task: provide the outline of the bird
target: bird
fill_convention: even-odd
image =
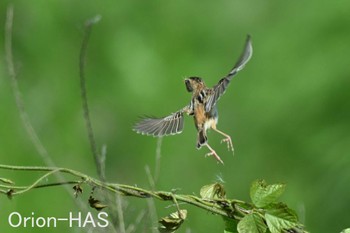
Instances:
[[[253,49],[250,35],[247,36],[243,51],[234,66],[227,75],[220,79],[218,83],[209,89],[201,77],[194,76],[184,79],[185,85],[188,92],[192,93],[192,97],[190,103],[181,109],[165,117],[143,117],[134,125],[133,130],[140,134],[159,137],[178,134],[183,131],[184,123],[184,115],[193,116],[196,129],[197,129],[197,141],[196,146],[198,150],[204,146],[208,148],[210,152],[205,155],[208,156],[213,156],[216,160],[222,164],[224,164],[223,160],[222,160],[213,148],[208,144],[207,130],[211,129],[222,135],[224,138],[221,142],[227,143],[228,150],[234,151],[231,137],[217,128],[218,118],[217,102],[225,92],[230,83],[232,78],[240,71],[244,68],[252,56],[253,52]]]

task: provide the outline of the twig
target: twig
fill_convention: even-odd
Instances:
[[[76,181],[65,181],[63,182],[56,182],[44,184],[38,185],[36,185],[32,187],[33,189],[42,188],[58,186],[67,185],[78,184],[82,182]],[[6,185],[0,185],[0,188],[8,189],[21,190],[28,188],[26,187],[28,186],[24,186]]]
[[[144,211],[143,209],[138,215],[134,223],[135,224],[130,224],[126,230],[127,233],[131,233],[135,231],[136,230],[136,226],[139,226],[144,217],[146,213],[145,209]]]
[[[124,233],[126,232],[125,228],[125,224],[122,204],[123,202],[120,195],[117,194],[116,197],[117,210],[119,222],[119,231],[120,233]]]
[[[145,171],[148,178],[148,181],[153,192],[156,188],[156,183],[158,179],[160,170],[161,150],[162,139],[160,136],[157,141],[156,151],[155,160],[155,164],[154,173],[153,177],[149,166],[147,164],[145,167]],[[155,203],[153,199],[148,199],[147,201],[149,213],[149,216],[152,223],[152,225],[156,224],[158,219]],[[156,226],[152,226],[151,228],[153,233],[158,233],[157,228]]]
[[[151,173],[150,168],[147,164],[145,167],[145,171],[148,179],[148,183],[149,183],[151,189],[154,190],[155,188],[155,184],[156,186],[155,180]]]
[[[81,184],[85,184],[108,191],[126,196],[131,196],[139,198],[152,198],[163,201],[170,201],[174,202],[174,200],[180,201],[200,208],[215,214],[235,219],[239,219],[243,216],[237,215],[236,209],[237,205],[242,213],[243,206],[250,206],[242,201],[237,202],[231,199],[214,201],[216,200],[206,200],[192,195],[176,194],[169,192],[148,190],[133,186],[122,184],[109,183],[98,180],[80,172],[70,169],[65,168],[45,167],[13,166],[0,164],[0,169],[23,171],[31,171],[46,172],[45,174],[24,189],[19,191],[13,190],[11,196],[23,194],[37,187],[40,181],[49,176],[59,172],[71,175],[77,178],[81,181]],[[221,205],[224,201],[227,205],[225,206]],[[58,185],[67,185],[65,183],[57,184]],[[226,209],[229,204],[231,209]],[[0,193],[7,194],[2,191]]]
[[[86,57],[88,42],[91,33],[92,27],[95,24],[100,20],[101,16],[98,15],[93,18],[86,21],[85,26],[85,31],[80,52],[79,62],[80,80],[80,86],[82,102],[83,114],[85,120],[88,136],[89,141],[94,161],[96,165],[97,172],[101,180],[105,180],[105,176],[103,168],[101,164],[101,156],[98,152],[95,139],[91,121],[88,103],[87,94],[86,84],[85,71]]]
[[[149,214],[149,216],[151,223],[151,229],[153,233],[158,233],[158,231],[156,225],[158,221],[158,217],[155,205],[155,203],[154,199],[148,199],[147,202]]]
[[[171,192],[148,190],[133,186],[122,184],[109,183],[98,180],[80,172],[65,168],[33,167],[25,167],[5,165],[0,164],[0,169],[31,171],[45,171],[45,174],[41,176],[29,185],[20,190],[11,187],[11,182],[7,184],[9,187],[8,191],[0,189],[0,194],[3,194],[10,198],[14,196],[23,194],[39,186],[42,181],[52,175],[59,172],[69,174],[80,180],[79,185],[88,185],[95,189],[99,189],[108,192],[119,194],[126,196],[131,196],[141,198],[155,199],[163,201],[170,201],[174,203],[178,212],[179,219],[184,220],[185,217],[179,207],[179,202],[189,204],[207,211],[213,214],[223,216],[225,223],[229,223],[232,221],[238,223],[247,216],[253,213],[258,214],[260,221],[264,222],[264,226],[255,226],[262,230],[267,228],[271,229],[267,218],[265,213],[277,211],[278,215],[275,216],[282,219],[281,220],[285,225],[278,226],[278,232],[308,232],[304,230],[304,226],[297,221],[297,216],[283,203],[272,202],[265,207],[258,207],[253,204],[238,200],[222,198],[203,198],[192,195],[178,194]],[[260,191],[265,195],[264,191],[262,191],[266,186],[261,185],[256,192]],[[123,226],[122,231],[125,232],[125,226]],[[252,184],[256,186],[259,181]],[[247,225],[253,225],[256,223],[250,223]],[[274,230],[275,225],[271,226]],[[66,185],[66,183],[62,183],[61,185]],[[3,178],[4,181],[9,179]],[[285,217],[280,217],[285,215]]]
[[[152,190],[156,190],[156,184],[158,180],[160,172],[161,153],[162,137],[157,138],[157,142],[155,158],[154,174],[153,177],[150,169],[148,165],[145,168],[148,179]],[[158,217],[156,209],[155,202],[153,199],[149,199],[147,203],[148,203],[148,208],[150,213],[150,217],[152,224],[156,224],[158,219]],[[157,233],[157,227],[153,225],[152,230],[153,233]]]
[[[13,17],[14,13],[12,4],[7,7],[7,13],[5,31],[5,54],[7,65],[8,72],[10,77],[12,89],[14,94],[17,107],[23,124],[32,142],[39,154],[42,158],[47,166],[55,166],[54,162],[53,162],[38,136],[30,121],[27,113],[25,110],[21,93],[19,89],[17,78],[17,74],[14,66],[12,48],[12,39]]]
[[[161,153],[162,139],[164,138],[160,137],[157,140],[156,155],[155,162],[154,177],[153,175],[154,179],[154,183],[156,183],[158,180],[160,172]]]
[[[183,219],[183,217],[181,213],[179,205],[175,196],[172,194],[173,200],[174,203],[177,209],[179,217],[182,219]]]
[[[24,106],[21,92],[19,88],[17,77],[17,73],[14,65],[12,47],[12,34],[13,24],[14,10],[12,5],[7,6],[7,11],[5,27],[5,39],[4,43],[5,47],[5,57],[8,71],[12,88],[14,95],[17,108],[23,125],[29,137],[37,151],[40,156],[46,165],[50,167],[55,167],[55,163],[51,158],[32,125]],[[56,177],[60,183],[63,183],[64,177],[59,173],[55,173]],[[76,200],[76,202],[82,209],[87,208],[80,200]],[[66,191],[68,192],[72,192],[67,186]]]
[[[147,202],[149,214],[149,217],[151,221],[152,226],[151,228],[153,233],[158,233],[157,228],[155,224],[157,223],[158,219],[155,203],[154,199],[148,199]],[[150,167],[147,164],[145,167],[145,171],[148,178],[148,181],[150,185],[151,190],[154,191],[156,188],[156,182],[154,178],[151,173]],[[157,158],[157,155],[156,156]]]
[[[88,137],[92,154],[96,168],[98,176],[101,181],[105,181],[105,165],[107,149],[107,145],[103,145],[100,154],[98,151],[97,147],[94,133],[90,116],[87,94],[85,71],[86,62],[88,42],[91,34],[92,26],[97,23],[98,23],[102,16],[98,15],[88,20],[85,23],[85,29],[81,47],[79,59],[79,69],[80,85],[82,104],[83,111],[83,115],[85,122]],[[110,216],[112,220],[116,219],[116,215],[113,211]],[[118,212],[122,209],[117,208],[118,216],[122,215],[122,212]],[[114,223],[111,230],[116,231]],[[120,227],[124,228],[123,223],[119,222],[120,223]]]

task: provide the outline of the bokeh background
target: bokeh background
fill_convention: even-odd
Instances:
[[[56,165],[77,170],[96,177],[96,171],[91,154],[82,115],[79,83],[78,60],[85,20],[98,14],[103,18],[93,29],[89,44],[86,73],[88,94],[93,126],[98,146],[107,145],[106,177],[109,181],[150,188],[145,166],[154,171],[157,139],[136,134],[130,129],[141,114],[163,116],[181,108],[189,102],[190,94],[186,92],[183,79],[188,76],[202,76],[210,87],[230,70],[241,52],[247,33],[252,35],[254,50],[253,58],[246,67],[233,81],[218,106],[220,115],[219,128],[231,135],[235,149],[234,157],[220,142],[221,137],[213,132],[208,133],[210,142],[225,162],[224,167],[210,158],[204,158],[205,149],[195,149],[196,132],[191,118],[186,118],[184,132],[180,135],[164,138],[162,142],[159,178],[155,188],[160,190],[178,189],[178,193],[197,194],[202,186],[219,180],[224,180],[228,197],[249,201],[249,188],[252,181],[264,177],[269,183],[284,182],[288,187],[281,200],[297,211],[301,220],[311,232],[338,232],[350,226],[350,119],[350,2],[345,0],[331,1],[263,1],[249,0],[195,1],[183,0],[161,1],[92,1],[88,0],[34,1],[15,1],[1,0],[0,5],[0,45],[4,44],[4,28],[7,4],[12,2],[14,6],[13,51],[25,108],[34,127]],[[21,123],[6,70],[3,45],[0,48],[0,164],[25,165],[46,165],[35,149]],[[87,232],[86,229],[70,228],[64,223],[57,228],[10,228],[7,219],[10,212],[17,211],[25,215],[65,217],[71,211],[80,211],[64,188],[58,187],[42,190],[36,190],[10,200],[0,195],[0,232]],[[178,232],[223,232],[224,225],[220,218],[204,211],[184,205],[189,210],[188,219]],[[133,198],[123,198],[123,210],[126,226],[130,226],[144,209],[145,215],[134,232],[152,232],[152,222],[149,213],[150,202]],[[41,174],[0,170],[0,176],[12,179],[19,185],[26,185]],[[171,204],[155,201],[158,218],[168,214],[175,208],[164,208]],[[88,196],[89,188],[85,187],[84,193]]]

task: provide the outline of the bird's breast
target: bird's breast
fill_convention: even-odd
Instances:
[[[207,118],[205,110],[203,105],[201,104],[197,105],[195,105],[194,110],[194,117],[197,128],[199,126],[203,126]]]
[[[204,128],[205,130],[214,126],[217,124],[218,118],[216,107],[211,110],[210,112],[206,112],[203,104],[200,104],[196,103],[194,109],[194,116],[195,124],[197,129],[202,129]]]

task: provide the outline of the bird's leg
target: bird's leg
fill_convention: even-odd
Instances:
[[[207,146],[210,151],[210,152],[205,155],[206,156],[214,156],[215,159],[222,164],[224,164],[224,163],[221,159],[217,154],[214,149],[211,148],[207,142],[205,145],[206,146]]]
[[[229,150],[234,151],[234,150],[231,138],[230,136],[219,130],[215,127],[211,128],[214,130],[225,137],[225,138],[221,140],[221,144],[222,142],[226,142],[227,144],[228,151]]]

